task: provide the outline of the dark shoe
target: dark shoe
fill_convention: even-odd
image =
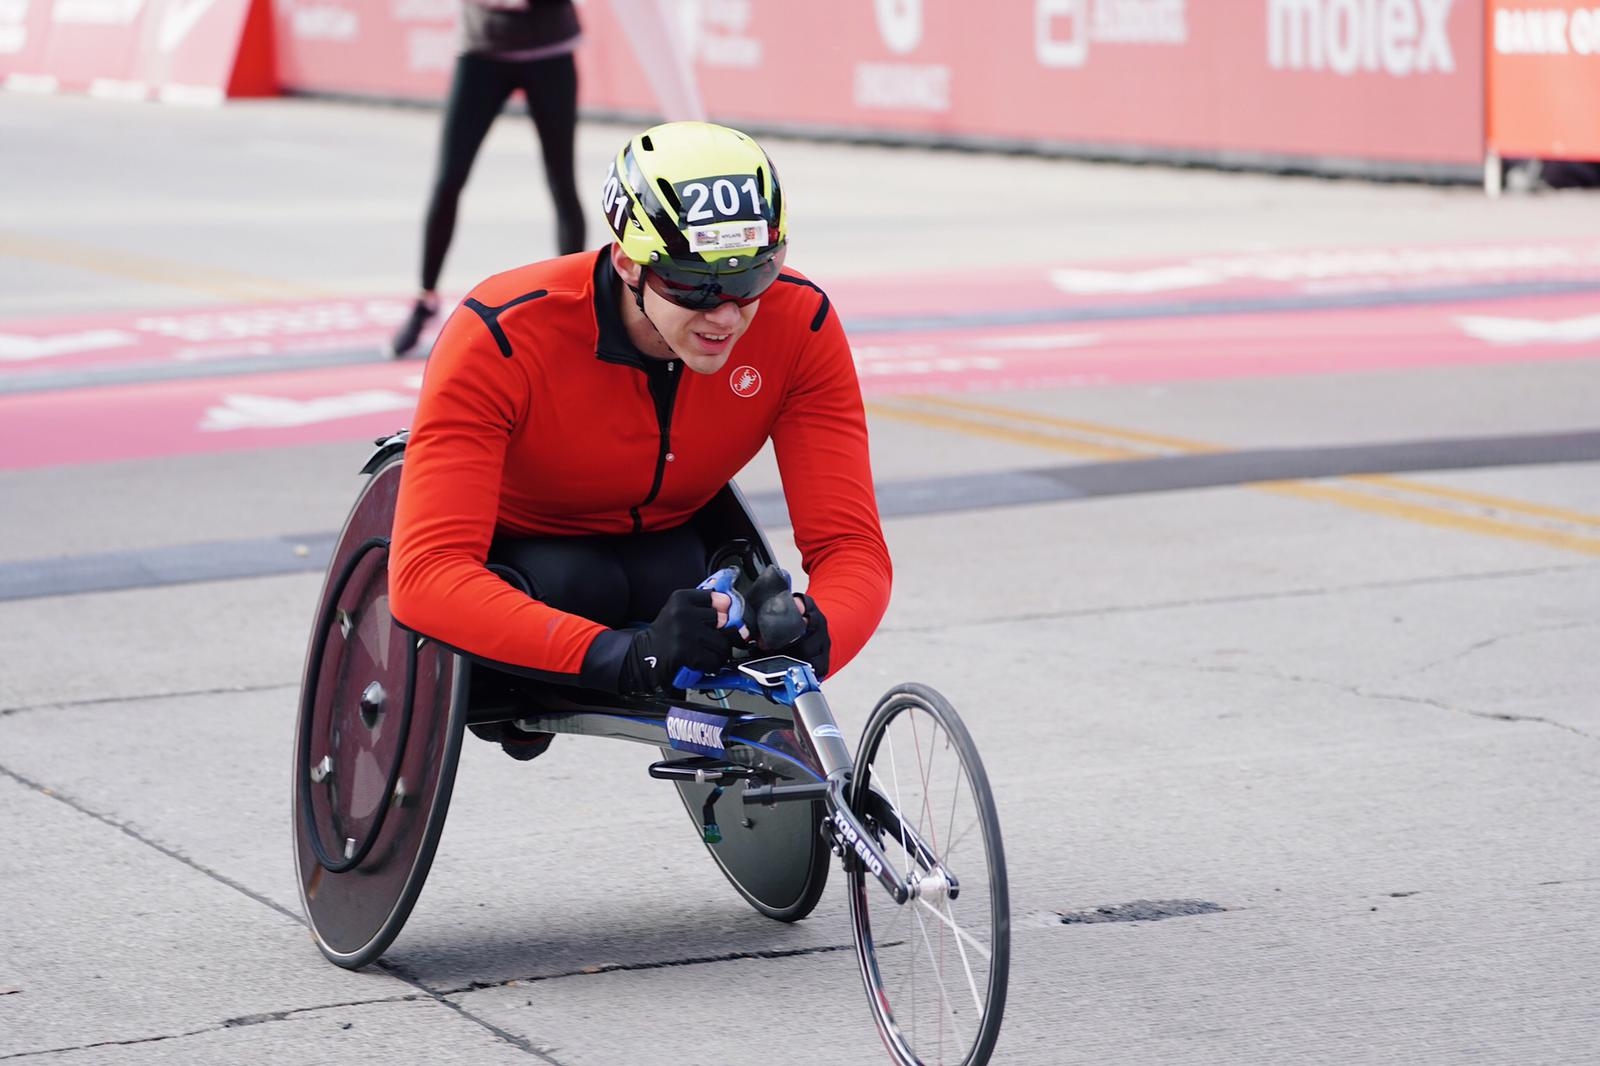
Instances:
[[[494,723],[469,724],[468,729],[476,736],[486,741],[499,742],[506,754],[519,761],[529,761],[544,753],[549,747],[554,737],[553,733],[524,731],[511,722],[492,722]]]
[[[519,761],[528,761],[544,753],[550,746],[556,734],[545,732],[531,732],[520,729],[513,723],[506,723],[501,741],[502,749],[511,757]]]
[[[423,328],[438,312],[437,305],[431,305],[418,298],[414,303],[409,315],[391,340],[388,351],[391,358],[402,358],[410,354],[417,347]]]

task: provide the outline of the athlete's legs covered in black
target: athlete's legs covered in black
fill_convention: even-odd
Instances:
[[[615,628],[653,620],[673,591],[695,587],[706,575],[706,548],[695,530],[687,525],[664,531],[617,536],[502,538],[491,547],[489,561],[492,566],[509,568],[523,579],[532,596],[555,608]]]
[[[488,565],[509,582],[550,606],[616,628],[653,619],[674,590],[695,587],[705,575],[706,549],[697,532],[687,525],[670,530],[626,536],[500,538],[491,547]],[[485,740],[498,741],[509,755],[520,760],[532,759],[547,750],[552,734],[523,732],[512,723],[496,723],[469,726],[475,734]]]

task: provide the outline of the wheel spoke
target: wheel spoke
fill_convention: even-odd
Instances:
[[[946,855],[953,854],[958,845],[964,841],[975,827],[981,824],[974,816],[961,830],[959,836],[954,836],[947,842],[945,854],[940,857],[942,861]],[[946,863],[947,869],[950,864]]]
[[[932,965],[938,990],[939,1001],[944,1010],[942,1017],[948,1017],[951,1028],[955,1033],[956,1038],[965,1042],[960,1031],[962,1027],[957,1014],[947,994],[942,977],[943,968],[939,958],[935,956],[932,940],[918,915],[918,923],[923,929],[923,942],[927,948],[929,960]],[[975,998],[979,1019],[982,1014],[982,1004]],[[943,1043],[942,1038],[938,1046],[942,1049]]]
[[[916,740],[917,759],[921,780],[921,816],[917,824],[919,829],[925,828],[930,838],[928,842],[936,855],[941,852],[937,830],[937,823],[932,811],[932,791],[929,785],[934,759],[937,749],[936,741],[938,729],[935,723],[934,735],[929,737],[929,747],[927,759],[923,761],[920,733],[918,729],[918,715],[913,711],[907,716],[911,718],[913,736]]]
[[[884,740],[888,747],[888,759],[894,797],[893,803],[899,822],[899,841],[906,864],[905,874],[908,878],[913,872],[915,860],[907,841],[901,798],[901,792],[898,775],[898,762],[894,752],[893,735],[885,731]]]
[[[939,854],[947,854],[953,851],[955,846],[955,835],[954,828],[958,809],[960,805],[959,800],[961,789],[961,785],[965,775],[958,759],[958,764],[952,788],[949,823],[946,830],[945,838],[946,842],[945,851]]]
[[[991,958],[990,951],[975,937],[959,925],[948,915],[943,911],[924,900],[918,899],[919,904],[933,914],[953,932],[959,942],[966,942],[987,961]]]

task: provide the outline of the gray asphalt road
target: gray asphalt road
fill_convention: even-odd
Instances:
[[[996,787],[1010,862],[1015,962],[997,1063],[1589,1063],[1596,1055],[1600,961],[1600,672],[1594,655],[1600,599],[1600,359],[1587,341],[1573,356],[1300,375],[1214,377],[873,400],[870,428],[898,575],[891,613],[866,653],[827,687],[849,735],[891,683],[916,678],[944,691],[968,719]],[[811,919],[789,927],[760,918],[728,890],[639,749],[569,737],[528,765],[470,743],[433,878],[383,966],[348,974],[321,959],[302,924],[289,845],[290,750],[299,672],[321,575],[310,569],[260,570],[261,542],[332,532],[355,496],[364,442],[347,442],[3,472],[0,479],[0,843],[0,1060],[33,1064],[549,1062],[570,1066],[883,1061],[852,958],[841,878]],[[435,113],[286,100],[205,111],[1,96],[0,323],[36,316],[409,290]],[[1230,252],[1600,236],[1600,202],[1579,193],[1485,201],[1479,191],[779,142],[807,273],[821,279]],[[508,117],[495,129],[468,194],[447,280],[457,285],[548,249],[552,232],[525,125]],[[224,580],[146,578],[95,592],[96,573],[159,553],[195,568],[216,545],[254,545]],[[597,176],[626,131],[592,124],[581,131],[581,165]],[[746,490],[773,501],[776,473],[763,456],[740,479]],[[45,571],[64,584],[23,596],[22,582]],[[1144,921],[1102,920],[1167,911],[1206,912]]]

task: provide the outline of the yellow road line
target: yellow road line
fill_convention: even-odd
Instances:
[[[1279,494],[1333,503],[1343,506],[1454,530],[1521,540],[1588,554],[1600,555],[1600,539],[1548,529],[1518,525],[1501,520],[1409,503],[1389,497],[1377,496],[1309,482],[1261,482],[1250,487]]]
[[[1144,453],[1124,448],[1119,448],[1006,426],[976,423],[952,416],[901,408],[876,402],[867,404],[867,410],[874,415],[932,428],[979,434],[990,438],[1093,458],[1115,460],[1146,457]]]
[[[1600,527],[1600,516],[1443,486],[1432,486],[1383,475],[1364,475],[1340,479],[1334,484],[1288,481],[1246,483],[1242,487],[1328,503],[1448,529],[1526,541],[1587,554],[1600,554],[1600,538],[1465,512],[1442,502],[1473,505],[1512,515],[1552,520],[1575,525]],[[895,406],[881,401],[868,405],[873,414],[907,422],[1078,455],[1115,460],[1147,458],[1175,452],[1190,454],[1213,453],[1226,450],[1201,442],[1107,426],[945,396],[921,395],[896,398]],[[1414,502],[1394,497],[1393,492],[1432,498],[1441,503]],[[1048,433],[1017,427],[1017,423],[1047,427],[1058,432]],[[1126,440],[1135,447],[1108,446],[1103,440]],[[935,408],[946,413],[907,408],[906,404]],[[1065,434],[1088,435],[1102,440],[1084,441]]]
[[[923,395],[915,396],[916,402],[945,409],[983,415],[1013,423],[1020,422],[1057,427],[1061,429],[1187,453],[1200,453],[1226,450],[1213,445],[1185,439],[1124,429],[1027,411],[1016,410],[943,395]]]
[[[44,262],[126,280],[184,288],[229,300],[250,301],[269,299],[310,299],[327,297],[330,293],[313,287],[253,276],[216,267],[184,263],[59,240],[11,233],[0,233],[0,256]]]
[[[1452,487],[1423,485],[1383,475],[1366,475],[1349,478],[1351,480],[1404,492],[1421,493],[1496,510],[1514,512],[1584,526],[1600,527],[1600,517],[1568,509],[1526,502]]]

